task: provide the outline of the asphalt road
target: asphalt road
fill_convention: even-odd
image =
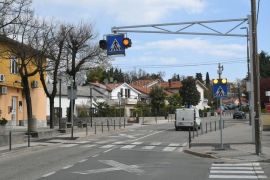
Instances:
[[[175,131],[172,123],[169,124],[155,125],[134,128],[130,128],[125,132],[120,132],[104,137],[94,137],[86,139],[82,141],[63,141],[52,146],[36,149],[31,149],[14,153],[0,157],[0,179],[7,180],[30,180],[34,179],[65,180],[82,180],[86,179],[97,180],[115,179],[120,180],[150,179],[161,180],[168,179],[172,180],[180,179],[189,180],[208,179],[212,177],[210,171],[215,164],[222,161],[197,157],[183,153],[183,146],[187,144],[188,131]],[[46,143],[55,143],[53,141]],[[259,166],[265,166],[260,164]]]

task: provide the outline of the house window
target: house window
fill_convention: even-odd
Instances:
[[[120,92],[121,97],[123,97],[123,87],[122,89],[121,87]]]
[[[17,74],[18,70],[17,69],[17,62],[16,58],[11,58],[10,61],[10,73],[13,74]]]
[[[129,90],[128,88],[127,93],[128,98],[130,98],[130,88]]]
[[[129,89],[125,89],[125,96],[127,99],[128,95],[127,90]]]

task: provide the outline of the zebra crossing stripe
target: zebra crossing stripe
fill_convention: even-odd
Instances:
[[[232,178],[230,179],[263,179],[267,178],[267,176],[261,175],[256,176],[255,174],[255,176],[241,175],[209,175],[209,178],[217,178],[215,179],[219,178],[226,179]]]
[[[82,147],[89,148],[97,146],[92,144],[91,144],[89,145],[84,145],[80,147]]]
[[[113,143],[111,143],[116,145],[123,144],[125,143],[123,141],[118,141]]]
[[[224,169],[229,170],[260,170],[263,168],[259,167],[211,167],[211,169],[216,169],[214,170],[219,169],[223,169],[226,170]]]
[[[167,145],[171,147],[180,146],[180,144],[176,143],[170,143],[172,144]]]
[[[159,142],[152,142],[154,143],[150,143],[150,145],[155,146],[161,145],[163,143]]]
[[[156,147],[157,146],[145,146],[143,147],[142,148],[142,149],[149,150],[150,150]]]
[[[266,179],[267,177],[268,176],[264,175],[264,172],[260,166],[260,163],[249,163],[229,164],[221,164],[213,163],[211,168],[210,169],[210,173],[209,178],[218,179]]]
[[[137,145],[143,144],[143,142],[142,142],[134,142],[130,144]]]
[[[103,146],[99,147],[105,149],[106,149],[114,147],[116,145],[105,145]]]
[[[131,149],[135,147],[137,145],[128,145],[121,147],[121,149]]]
[[[163,150],[163,151],[168,152],[174,151],[176,148],[177,147],[165,147]]]

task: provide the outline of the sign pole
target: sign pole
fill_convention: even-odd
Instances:
[[[222,112],[222,98],[220,98],[220,137],[221,149],[224,149],[223,144],[223,127]]]

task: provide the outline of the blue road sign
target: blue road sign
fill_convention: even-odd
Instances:
[[[123,42],[124,34],[111,34],[106,36],[107,44],[107,55],[125,55],[125,45],[124,47],[122,40]]]
[[[227,95],[227,85],[223,84],[216,84],[214,85],[213,86],[213,95],[215,98],[219,98],[226,97]]]

